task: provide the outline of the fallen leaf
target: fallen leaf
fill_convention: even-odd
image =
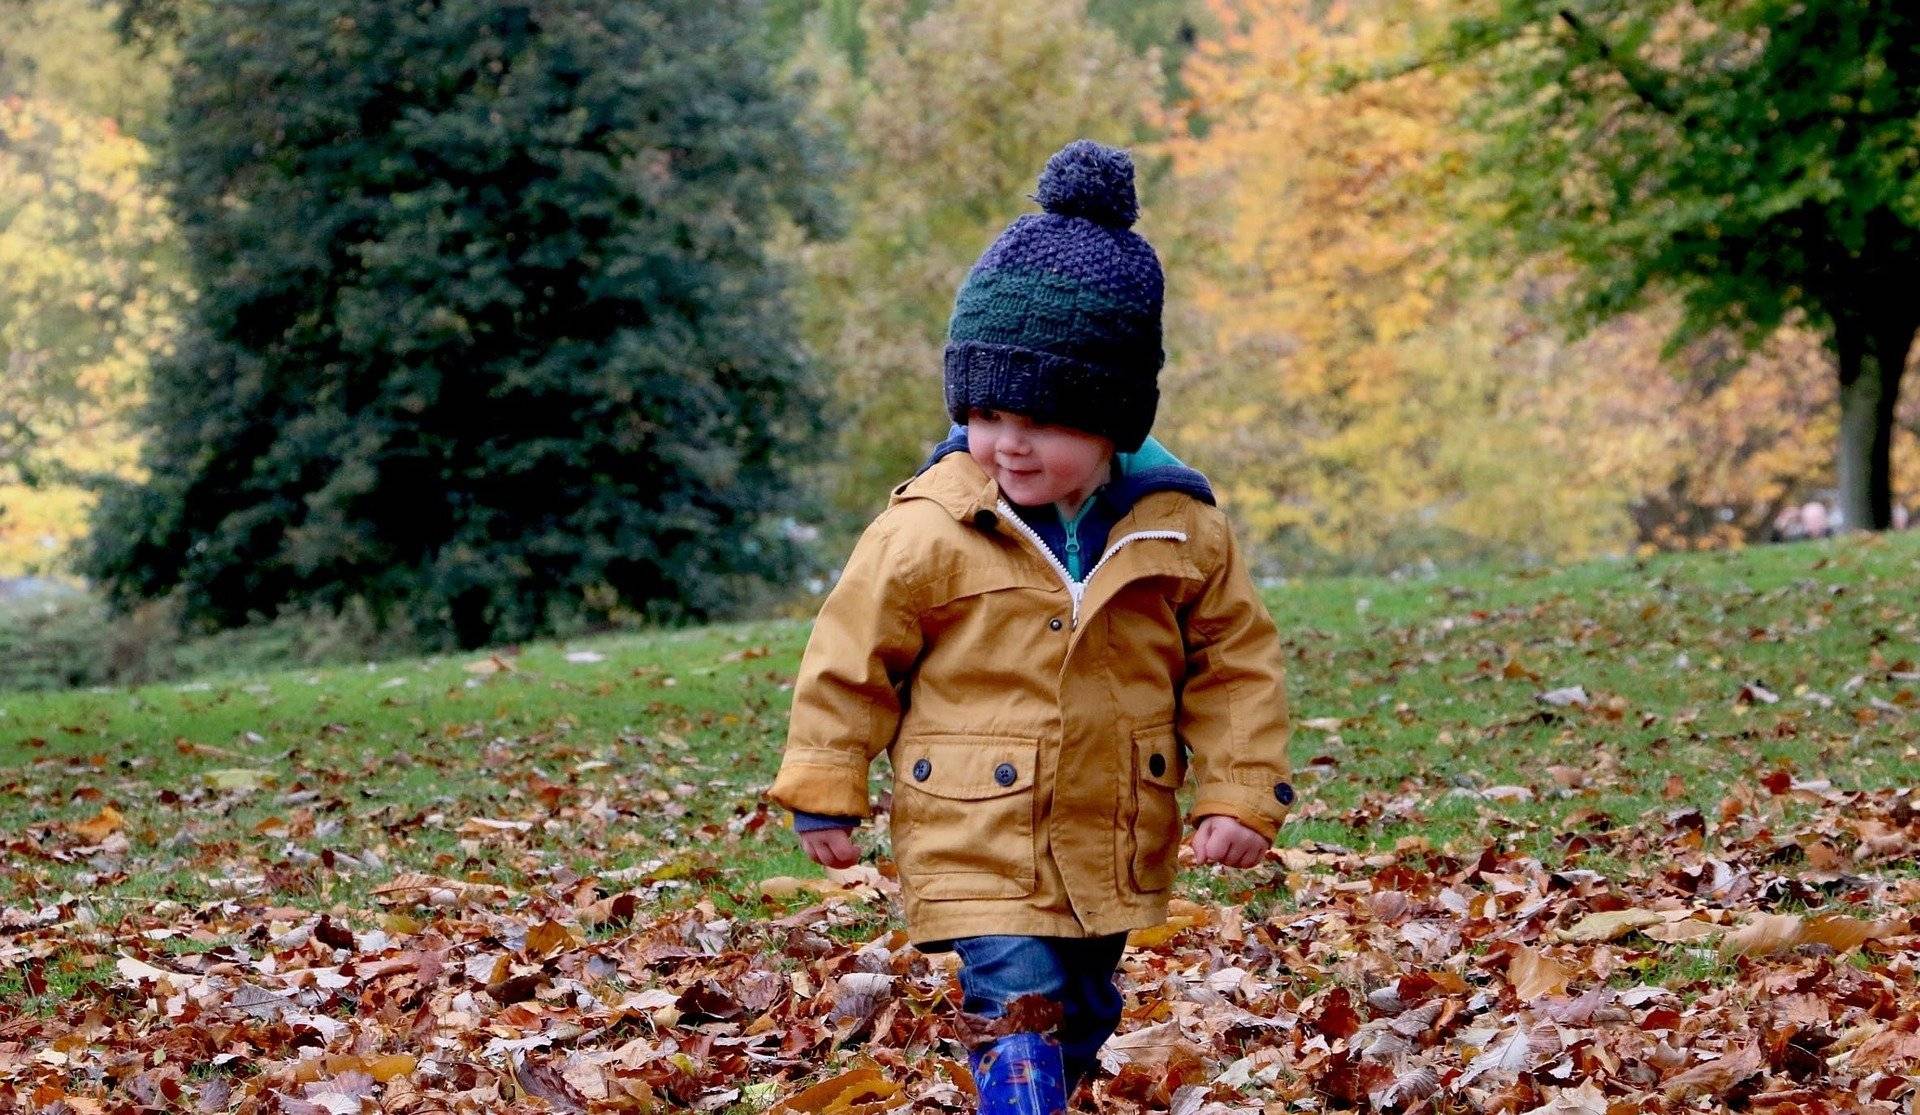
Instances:
[[[1760,1071],[1763,1064],[1762,1054],[1757,1046],[1744,1046],[1715,1060],[1697,1064],[1667,1081],[1662,1091],[1670,1101],[1681,1102],[1700,1097],[1721,1097],[1742,1081]]]
[[[565,926],[553,920],[543,920],[528,930],[526,937],[526,951],[529,956],[544,958],[581,946],[585,940]]]
[[[1797,914],[1755,914],[1748,923],[1727,933],[1720,946],[1721,957],[1728,959],[1739,956],[1764,956],[1791,948],[1800,943],[1804,922]]]
[[[1556,933],[1557,939],[1567,942],[1601,942],[1614,940],[1638,929],[1664,923],[1667,919],[1660,912],[1641,909],[1625,909],[1589,914],[1572,926]]]
[[[1609,1115],[1610,1106],[1605,1094],[1591,1084],[1584,1082],[1577,1087],[1558,1090],[1550,1101],[1529,1111],[1524,1115]]]
[[[1801,931],[1800,943],[1816,943],[1825,945],[1839,952],[1846,952],[1856,948],[1867,941],[1887,935],[1890,930],[1890,923],[1878,920],[1870,921],[1839,915],[1820,915],[1806,922]]]
[[[1523,947],[1516,951],[1507,969],[1507,977],[1519,999],[1525,1003],[1544,996],[1564,994],[1574,974],[1572,970],[1537,950]]]
[[[1559,1052],[1563,1046],[1556,1028],[1549,1024],[1531,1026],[1517,1026],[1496,1038],[1490,1046],[1472,1060],[1453,1086],[1462,1087],[1486,1074],[1511,1075],[1531,1071],[1547,1057]]]
[[[112,804],[104,806],[94,817],[86,821],[68,823],[66,828],[90,844],[100,844],[124,826],[124,816]]]
[[[887,1077],[876,1066],[865,1064],[809,1087],[777,1104],[772,1110],[776,1113],[791,1112],[801,1115],[877,1115],[896,1106],[903,1096],[899,1085]]]
[[[202,781],[211,789],[228,792],[254,792],[273,785],[277,779],[273,771],[245,768],[227,768],[202,772]]]
[[[482,905],[504,902],[508,895],[506,888],[495,885],[473,883],[421,873],[404,873],[372,892],[377,899],[388,904],[421,904],[435,906],[451,906],[463,903]]]

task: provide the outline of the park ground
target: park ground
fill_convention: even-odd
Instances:
[[[628,635],[338,669],[213,676],[137,689],[0,694],[0,1110],[345,1112],[966,1110],[970,1101],[951,963],[905,946],[880,824],[867,829],[868,860],[829,880],[797,854],[781,814],[764,805],[806,624],[771,622]],[[1296,582],[1268,594],[1290,646],[1299,806],[1266,864],[1249,872],[1186,870],[1168,927],[1137,933],[1121,974],[1128,1012],[1088,1104],[1112,1111],[1273,1112],[1337,1107],[1527,1112],[1912,1110],[1920,1032],[1920,533],[1531,570]]]

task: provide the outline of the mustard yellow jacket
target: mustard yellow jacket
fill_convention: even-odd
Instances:
[[[885,750],[895,773],[891,830],[911,939],[919,945],[983,933],[1094,937],[1163,922],[1181,829],[1176,793],[1191,771],[1196,784],[1191,816],[1227,815],[1271,837],[1291,804],[1281,643],[1221,511],[1188,494],[1149,492],[1113,527],[1106,551],[1081,584],[1074,584],[971,456],[957,452],[895,490],[889,506],[864,533],[817,618],[796,681],[789,734],[771,799],[795,811],[850,817],[869,815],[868,764]]]

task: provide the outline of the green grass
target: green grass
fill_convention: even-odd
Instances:
[[[18,1013],[50,1017],[64,1004],[78,995],[86,986],[105,983],[113,973],[113,966],[109,959],[96,953],[72,949],[63,949],[43,959],[35,970],[37,978],[31,980],[25,968],[11,967],[0,971],[0,1002],[15,1007]],[[36,993],[33,989],[36,983],[44,983],[43,988]]]
[[[94,904],[210,901],[240,889],[291,906],[365,918],[378,887],[401,871],[421,871],[526,889],[609,873],[669,904],[711,899],[727,915],[785,911],[756,892],[767,877],[817,873],[794,848],[780,817],[752,822],[776,763],[805,623],[765,622],[531,645],[505,671],[475,672],[485,653],[261,674],[224,674],[134,689],[0,693],[0,825],[14,842],[0,872],[0,904],[29,904],[68,892]],[[1920,534],[1627,561],[1598,561],[1547,572],[1470,571],[1424,579],[1347,578],[1286,584],[1268,596],[1290,648],[1300,806],[1281,843],[1381,850],[1413,838],[1462,854],[1502,840],[1548,863],[1617,875],[1637,867],[1610,834],[1691,806],[1711,818],[1723,797],[1777,766],[1847,788],[1920,782],[1920,684],[1909,678],[1920,655],[1913,586],[1920,583]],[[1238,876],[1185,872],[1181,887],[1205,898],[1281,909],[1276,870]],[[110,805],[125,817],[116,841],[102,848],[78,829]],[[1549,707],[1538,693],[1583,686],[1588,707]],[[1779,695],[1777,704],[1738,700],[1749,683]],[[251,787],[230,770],[266,772],[267,783]],[[1483,793],[1493,787],[1525,787],[1524,798]],[[529,831],[487,830],[487,821],[530,825]],[[602,661],[568,661],[566,651],[595,651]],[[1588,847],[1569,849],[1567,832],[1590,836]]]

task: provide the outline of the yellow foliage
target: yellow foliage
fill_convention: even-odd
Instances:
[[[1622,318],[1575,343],[1528,315],[1550,273],[1503,280],[1456,257],[1454,224],[1442,199],[1461,152],[1452,121],[1471,90],[1464,75],[1419,67],[1393,78],[1341,85],[1331,80],[1341,68],[1364,74],[1406,56],[1412,29],[1449,13],[1441,0],[1389,0],[1329,6],[1314,0],[1214,0],[1219,37],[1198,45],[1181,75],[1190,97],[1165,118],[1179,226],[1167,239],[1170,281],[1167,402],[1175,448],[1227,481],[1221,488],[1256,541],[1341,560],[1404,562],[1438,549],[1453,559],[1483,553],[1561,558],[1626,549],[1637,540],[1672,546],[1692,538],[1754,536],[1774,506],[1824,479],[1832,394],[1831,363],[1804,332],[1788,329],[1730,374],[1709,375],[1704,351],[1662,357],[1670,312]]]
[[[1143,136],[1148,105],[1159,97],[1160,71],[1086,15],[1084,0],[1038,5],[1015,0],[951,0],[916,16],[906,0],[870,0],[860,8],[866,47],[861,71],[819,37],[810,40],[795,63],[817,77],[818,106],[845,134],[852,160],[841,189],[853,219],[846,238],[795,247],[803,279],[796,288],[808,342],[832,375],[843,433],[820,478],[848,520],[864,520],[882,505],[887,489],[910,473],[946,428],[940,381],[946,326],[958,285],[971,264],[1007,223],[1034,208],[1027,198],[1048,155],[1082,135],[1125,146]]]
[[[0,356],[7,373],[0,381],[0,416],[17,431],[12,454],[0,462],[0,475],[40,471],[48,461],[78,472],[128,473],[133,471],[138,443],[129,420],[142,395],[148,365],[170,347],[185,292],[170,256],[174,229],[141,175],[151,156],[143,143],[123,133],[109,120],[79,112],[57,101],[15,94],[0,99]],[[0,574],[60,570],[64,546],[82,535],[91,498],[75,485],[0,483]]]

